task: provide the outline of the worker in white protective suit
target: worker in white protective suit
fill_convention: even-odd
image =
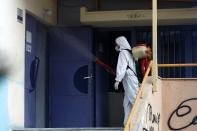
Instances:
[[[114,85],[115,90],[118,90],[119,83],[122,82],[123,84],[124,90],[125,92],[123,104],[124,110],[124,126],[126,123],[128,118],[136,97],[139,87],[139,82],[136,73],[136,67],[134,58],[131,52],[131,48],[127,40],[124,36],[121,36],[115,39],[116,45],[115,50],[119,52],[119,54],[116,71],[116,76],[115,81],[116,81]]]

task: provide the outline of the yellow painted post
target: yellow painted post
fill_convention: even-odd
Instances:
[[[197,63],[187,63],[185,64],[179,63],[175,64],[158,64],[158,67],[162,68],[169,67],[197,67]]]
[[[152,0],[152,39],[153,55],[153,63],[152,70],[153,86],[153,92],[157,91],[157,85],[158,73],[157,58],[157,0]]]

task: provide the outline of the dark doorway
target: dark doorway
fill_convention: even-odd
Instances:
[[[123,117],[124,117],[122,104],[124,92],[122,87],[121,86],[119,91],[115,91],[114,88],[115,76],[106,72],[103,68],[98,65],[96,65],[96,81],[96,94],[96,120],[97,126],[118,127],[122,127],[123,125]],[[117,62],[118,56],[118,52],[115,51],[115,39],[119,36],[125,36],[129,42],[130,44],[131,42],[131,31],[129,30],[110,30],[112,29],[106,30],[101,30],[95,30],[94,36],[96,45],[95,48],[95,52],[96,56],[102,60],[102,61],[110,66],[111,66],[115,71]]]

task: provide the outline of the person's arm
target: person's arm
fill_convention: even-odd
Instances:
[[[124,51],[121,51],[119,54],[117,66],[116,71],[116,76],[115,80],[119,82],[121,82],[125,75],[127,69],[128,63],[128,62],[125,55]]]

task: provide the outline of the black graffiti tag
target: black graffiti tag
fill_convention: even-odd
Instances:
[[[172,124],[172,120],[173,116],[175,116],[179,118],[183,117],[190,114],[192,112],[192,108],[188,105],[187,106],[186,102],[190,102],[193,101],[197,102],[197,98],[190,98],[192,99],[188,99],[180,103],[180,104],[171,114],[168,120],[168,127],[172,130],[181,130],[189,127],[193,125],[197,125],[197,115],[193,117],[193,118],[190,123],[187,124],[180,127],[174,127]],[[181,109],[182,110],[185,109],[186,111],[187,112],[180,113]]]
[[[143,131],[154,131],[154,127],[151,126],[149,130],[145,128],[143,128]]]
[[[153,114],[153,118],[152,123],[154,123],[159,124],[160,122],[160,114],[158,112],[157,114]]]
[[[148,128],[150,129],[144,128],[143,127],[143,131],[154,131],[155,130],[153,125],[156,124],[158,127],[158,131],[159,131],[160,116],[160,113],[153,113],[153,110],[151,104],[148,104],[146,111],[146,124],[150,123],[148,124],[150,124]]]
[[[152,111],[152,107],[149,103],[147,107],[146,118],[149,119],[145,121],[148,122],[146,121],[151,121],[152,119],[152,113],[153,115]]]
[[[143,127],[143,131],[148,131],[148,129],[144,128]]]

